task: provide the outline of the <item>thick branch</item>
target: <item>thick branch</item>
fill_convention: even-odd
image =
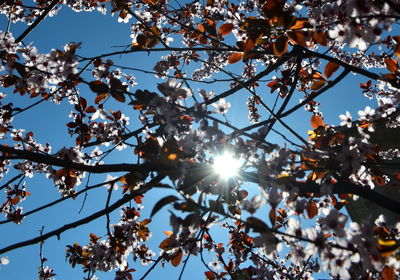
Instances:
[[[352,194],[357,195],[366,199],[376,204],[397,214],[400,214],[400,207],[399,209],[400,202],[394,200],[366,187],[354,184],[348,181],[341,180],[332,186],[332,194]],[[297,188],[300,195],[315,194],[323,194],[321,191],[321,185],[312,182],[306,181],[308,182],[287,182],[286,187]],[[258,177],[255,173],[242,172],[240,175],[242,176],[243,180],[250,181],[258,184],[260,182]]]
[[[129,164],[125,163],[119,164],[108,164],[92,166],[65,160],[60,159],[50,155],[42,154],[24,150],[19,150],[6,146],[0,145],[0,151],[4,153],[12,154],[20,156],[20,159],[28,160],[39,163],[67,168],[94,173],[122,172],[143,171],[153,171],[162,170],[161,168],[151,164]],[[6,156],[3,158],[7,158]]]

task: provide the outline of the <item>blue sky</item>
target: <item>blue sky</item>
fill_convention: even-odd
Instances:
[[[40,52],[47,52],[52,48],[61,48],[70,41],[84,43],[78,53],[89,56],[122,49],[111,47],[130,44],[129,24],[118,23],[116,17],[105,16],[99,13],[76,13],[64,7],[56,17],[48,18],[25,39],[25,43],[33,42]],[[86,216],[104,206],[107,194],[104,188],[89,193],[88,201],[81,214],[76,214],[81,206],[82,196],[75,201],[65,202],[41,214],[29,217],[22,225],[9,224],[0,226],[1,237],[0,246],[1,247],[39,235],[40,227],[45,226],[45,232]],[[64,145],[71,145],[74,141],[68,136],[65,124],[68,120],[68,115],[71,109],[65,103],[60,105],[43,104],[17,117],[14,126],[34,131],[39,142],[51,141],[54,152]],[[58,279],[81,279],[83,275],[79,267],[72,269],[65,261],[65,245],[77,242],[83,245],[87,243],[91,232],[100,235],[105,234],[105,218],[101,218],[89,224],[62,234],[60,242],[54,237],[44,243],[44,256],[49,260],[48,265],[55,269]],[[338,115],[348,110],[355,116],[367,105],[374,106],[375,102],[363,97],[358,84],[368,80],[350,74],[346,80],[326,93],[319,99],[322,103],[321,108],[327,123],[339,124]],[[39,244],[8,253],[10,264],[0,268],[0,279],[31,279],[36,278],[39,261]],[[32,195],[23,204],[26,211],[59,197],[56,191],[43,177],[39,176],[27,183]],[[244,109],[247,94],[242,92],[227,99],[233,105],[227,116],[230,122],[238,127],[247,125],[247,113]],[[148,56],[144,52],[120,57],[112,57],[115,63],[133,67],[151,69],[160,54]],[[161,231],[169,229],[168,223],[169,213],[161,210],[150,227],[153,232],[151,244],[155,249],[164,237]],[[284,120],[306,139],[309,126],[310,115],[302,110]],[[197,257],[193,257],[183,278],[204,279],[204,268]],[[168,264],[164,269],[156,269],[147,279],[170,278],[177,278],[181,268],[175,268]],[[138,89],[156,90],[158,81],[153,76],[137,74]],[[144,202],[144,213],[151,211],[151,205],[166,193],[164,190],[156,190],[146,194]],[[112,162],[129,162],[134,160],[133,154],[115,153],[108,159]],[[263,85],[261,91],[267,103],[272,103],[276,96],[270,94],[270,89]],[[139,270],[133,274],[135,278],[139,278],[147,268],[134,263],[130,260],[131,267]],[[28,105],[35,101],[13,95],[14,103]],[[11,32],[17,37],[26,26],[18,24],[11,26]],[[89,89],[82,86],[82,94],[89,99],[95,95]],[[281,137],[271,133],[269,142],[282,143]],[[218,93],[227,89],[227,85],[211,86]],[[7,23],[5,16],[0,16],[0,27],[3,31]],[[289,133],[278,124],[274,127],[293,140]],[[302,96],[295,92],[295,97],[288,107],[295,105]],[[101,279],[113,279],[113,273],[99,275]],[[132,110],[118,103],[112,106],[119,106],[129,114]],[[133,112],[130,118],[131,125],[138,122]],[[194,89],[199,88],[210,89],[201,84],[192,84]],[[118,210],[111,215],[113,222],[118,220]],[[230,66],[231,69],[238,69],[239,65]],[[101,175],[97,178],[105,179],[106,175]]]

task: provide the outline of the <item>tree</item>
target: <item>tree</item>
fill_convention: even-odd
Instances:
[[[1,82],[3,89],[0,112],[2,195],[1,211],[5,217],[0,224],[23,223],[47,209],[66,201],[83,203],[76,198],[85,196],[82,208],[91,205],[97,209],[91,214],[52,230],[42,229],[35,238],[0,247],[1,264],[8,264],[7,252],[38,244],[40,251],[39,279],[52,279],[56,272],[45,266],[44,241],[106,216],[105,232],[87,232],[87,244],[66,244],[66,257],[70,265],[84,268],[84,279],[95,279],[97,271],[113,271],[116,279],[130,279],[139,263],[150,265],[142,280],[160,264],[180,266],[182,278],[190,256],[198,256],[204,267],[203,279],[311,279],[316,272],[325,271],[336,279],[398,279],[400,271],[399,143],[400,36],[396,36],[400,14],[400,2],[395,0],[307,1],[300,0],[216,1],[168,2],[164,0],[33,1],[29,4],[17,0],[0,1],[1,13],[8,18],[7,30],[0,32]],[[61,8],[95,13],[116,14],[118,21],[130,23],[131,43],[117,51],[86,56],[80,54],[80,43],[67,43],[64,48],[41,54],[28,37],[49,16],[56,16]],[[46,126],[33,131],[14,122],[35,108],[60,103],[71,111],[65,130],[74,142],[51,143],[55,136],[50,135],[41,143],[34,135],[46,132]],[[320,98],[335,92],[352,72],[358,79],[347,80],[360,86],[348,95],[377,99],[376,107],[357,108],[357,104],[348,104],[348,110],[360,110],[356,120],[346,108],[333,109],[341,121],[340,125],[330,124],[320,110]],[[48,185],[55,185],[60,197],[49,202],[40,196],[37,208],[23,209],[24,204],[36,190],[34,178],[46,176]],[[170,228],[165,229],[166,238],[155,249],[149,246],[153,217],[167,209],[170,215]],[[114,64],[115,57],[139,54],[156,56],[163,54],[151,69]],[[169,189],[169,194],[150,205],[151,212],[145,217],[138,206],[152,189]],[[100,204],[85,195],[107,185],[107,199]],[[228,118],[231,109],[247,113],[249,121],[245,126]],[[141,73],[154,78],[157,89],[141,88],[141,81],[134,78]],[[225,227],[226,241],[219,243],[215,238],[214,225]],[[307,140],[297,128],[305,115],[310,128]],[[19,22],[27,25],[21,34],[13,34],[9,27]],[[109,157],[124,150],[124,161],[115,163]],[[121,215],[116,221],[109,215],[120,208]],[[370,207],[363,213],[357,210],[361,202]],[[272,134],[280,136],[284,140],[272,141]],[[330,109],[331,98],[326,99],[325,108]],[[345,206],[353,219],[351,224]]]

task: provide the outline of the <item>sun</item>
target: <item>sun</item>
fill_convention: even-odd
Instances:
[[[239,159],[235,157],[230,153],[228,152],[224,152],[224,153],[214,157],[214,161],[213,166],[214,172],[218,174],[221,178],[226,179],[233,177],[237,175],[239,170],[242,165],[242,161]]]

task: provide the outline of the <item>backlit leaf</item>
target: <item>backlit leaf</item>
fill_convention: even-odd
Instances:
[[[395,276],[395,271],[393,267],[394,266],[389,266],[391,267],[385,267],[382,272],[381,275],[382,273],[383,280],[394,280],[396,275]]]
[[[171,231],[163,231],[163,233],[167,235],[169,237],[174,233]]]
[[[147,4],[153,5],[158,4],[156,3],[160,0],[143,0],[141,1]]]
[[[370,79],[368,82],[364,83],[360,83],[360,88],[362,89],[366,89],[366,90],[370,88],[372,84],[372,82]]]
[[[277,218],[275,209],[273,208],[272,207],[269,213],[269,218],[272,225],[275,226]]]
[[[171,261],[172,265],[176,267],[177,266],[179,265],[182,259],[183,253],[181,249],[179,248],[177,253],[176,254],[172,259]]]
[[[387,68],[390,72],[395,73],[398,69],[398,62],[395,60],[389,59],[385,59],[385,63]]]
[[[239,61],[243,58],[243,53],[237,52],[236,53],[232,53],[229,58],[228,61],[228,63],[233,64]]]
[[[339,68],[339,65],[336,63],[331,61],[329,62],[328,63],[325,68],[324,73],[327,78],[330,78],[334,72],[335,73]]]
[[[324,125],[324,123],[321,117],[317,115],[313,115],[311,118],[311,125],[313,129],[316,129],[321,126],[323,127]]]
[[[92,233],[90,233],[90,241],[92,244],[96,244],[97,242],[97,241],[101,238],[96,235]]]
[[[312,202],[309,202],[306,208],[307,214],[310,219],[314,218],[318,213],[318,209],[316,204],[313,200]]]
[[[229,34],[230,34],[233,29],[234,25],[231,23],[224,23],[226,24],[222,24],[219,28],[218,33],[223,36],[225,36]]]
[[[326,83],[326,81],[320,80],[321,81],[317,81],[313,82],[312,86],[311,87],[312,90],[318,90],[322,88]]]

